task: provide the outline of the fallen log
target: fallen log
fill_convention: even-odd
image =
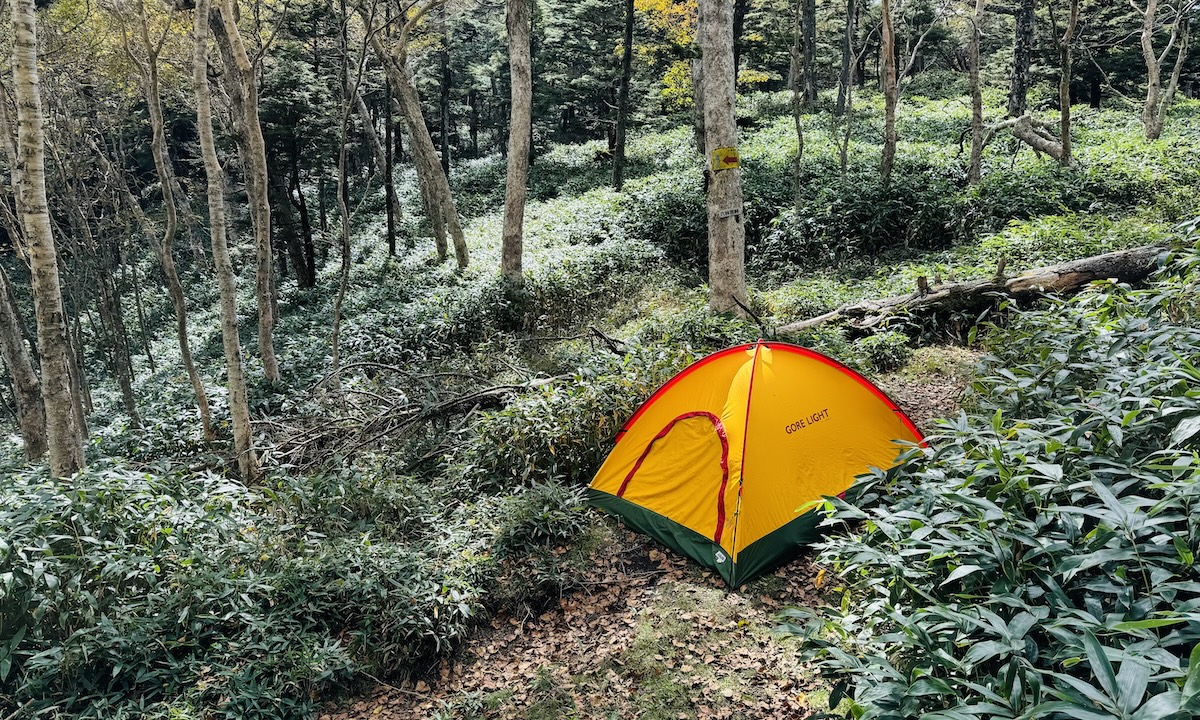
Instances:
[[[980,309],[994,303],[997,295],[1024,300],[1047,294],[1060,294],[1074,291],[1093,281],[1111,278],[1119,282],[1137,282],[1149,276],[1158,267],[1157,258],[1166,248],[1159,246],[1143,246],[1034,269],[1012,278],[1004,278],[1001,271],[994,278],[942,284],[931,287],[925,285],[915,293],[849,304],[819,316],[783,325],[777,329],[777,333],[792,334],[811,329],[836,321],[844,320],[852,334],[868,334],[898,316],[933,315],[941,312]]]

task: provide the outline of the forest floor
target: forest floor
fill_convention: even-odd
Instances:
[[[830,581],[810,553],[734,592],[727,589],[717,575],[612,522],[609,539],[593,552],[591,568],[565,593],[540,612],[521,615],[502,613],[475,631],[451,657],[441,659],[416,676],[393,684],[381,682],[362,696],[326,709],[318,720],[414,720],[428,718],[487,720],[640,719],[644,720],[799,719],[826,708],[828,693],[817,672],[800,660],[796,640],[775,634],[779,611],[788,606],[819,606]],[[920,348],[901,370],[878,379],[878,384],[927,433],[937,418],[955,415],[977,355],[958,347]]]

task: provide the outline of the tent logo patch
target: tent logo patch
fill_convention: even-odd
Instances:
[[[728,558],[722,551],[718,550],[714,556],[716,563],[720,564],[724,563]]]

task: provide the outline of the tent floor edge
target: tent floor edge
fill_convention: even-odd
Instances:
[[[819,525],[823,517],[819,512],[814,510],[799,516],[742,549],[737,555],[736,572],[732,586],[738,587],[760,576],[771,572],[795,559],[803,548],[819,539],[822,535]]]
[[[700,564],[717,572],[731,589],[741,584],[733,581],[741,574],[725,550],[711,539],[666,517],[641,506],[608,493],[589,488],[587,492],[587,499],[590,504],[617,516],[629,527],[654,539],[682,555],[691,558]]]

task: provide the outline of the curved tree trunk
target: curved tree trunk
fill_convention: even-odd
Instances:
[[[425,122],[417,90],[407,67],[406,38],[402,38],[394,53],[389,51],[371,15],[360,5],[357,10],[367,27],[372,50],[381,63],[397,97],[399,107],[412,141],[414,158],[419,182],[438,246],[439,259],[444,260],[447,254],[446,237],[447,231],[453,243],[458,267],[465,268],[469,261],[469,254],[460,219],[446,175],[441,166],[439,158]],[[420,7],[419,14],[412,23],[444,0],[435,0]]]
[[[207,76],[209,0],[197,0],[194,28],[193,87],[197,112],[197,127],[208,185],[207,189],[213,259],[220,295],[222,337],[226,363],[230,408],[239,473],[249,482],[258,476],[257,458],[254,453],[247,394],[237,327],[236,282],[227,245],[224,199],[225,187],[224,172],[218,159],[213,129],[210,92]]]
[[[45,454],[47,449],[47,434],[46,417],[40,382],[32,364],[24,339],[20,320],[13,298],[6,273],[0,267],[0,354],[11,378],[16,401],[18,425],[23,441],[26,460],[37,460]]]
[[[744,268],[745,236],[740,168],[724,169],[737,154],[737,131],[735,119],[735,89],[733,67],[733,20],[729,4],[720,0],[700,0],[699,7],[698,39],[702,55],[704,86],[704,135],[708,172],[707,215],[709,250],[710,309],[715,312],[742,315],[747,296]]]
[[[258,93],[254,66],[251,62],[237,25],[237,11],[233,0],[221,0],[221,5],[216,11],[220,16],[224,34],[217,37],[219,41],[227,44],[234,64],[226,69],[240,86],[243,101],[240,128],[243,135],[246,154],[244,158],[247,193],[255,236],[256,260],[256,294],[258,313],[258,345],[266,380],[273,382],[280,381],[280,372],[273,344],[273,334],[275,323],[272,286],[271,211],[268,196],[268,171],[265,148],[258,111]]]
[[[522,282],[523,229],[531,139],[532,74],[530,50],[530,13],[529,0],[507,0],[506,24],[508,33],[511,85],[511,109],[506,178],[505,209],[502,243],[501,274],[511,283],[518,285]]]
[[[56,477],[68,477],[83,467],[83,433],[73,414],[69,362],[70,349],[59,276],[58,261],[46,197],[43,117],[39,92],[37,61],[36,18],[33,0],[11,0],[11,15],[13,30],[13,52],[14,94],[17,106],[20,209],[29,257],[38,334],[51,473]]]

